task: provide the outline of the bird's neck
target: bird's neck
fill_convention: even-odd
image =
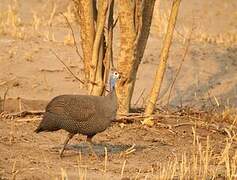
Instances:
[[[109,82],[110,87],[110,91],[114,91],[115,87],[116,80],[112,78],[111,78]]]
[[[110,96],[111,99],[113,99],[117,97],[115,88],[113,87],[114,88],[110,89],[108,96]]]

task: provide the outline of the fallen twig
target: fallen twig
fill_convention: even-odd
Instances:
[[[192,122],[189,122],[185,123],[181,123],[171,126],[175,128],[183,126],[196,125]]]
[[[213,130],[221,133],[222,134],[227,134],[230,138],[232,137],[231,132],[234,132],[235,129],[237,132],[237,128],[232,126],[230,128],[222,125],[222,126],[215,124],[211,123],[213,124],[207,124],[207,122],[196,122],[198,121],[194,122],[180,123],[179,124],[173,125],[172,128],[175,128],[183,126],[190,126],[203,127],[208,129],[212,129]]]
[[[17,119],[16,122],[27,122],[38,121],[42,119],[43,118],[26,118],[24,119]]]
[[[1,83],[0,81],[0,86],[2,86],[8,83],[7,81],[2,81]]]
[[[53,70],[49,69],[40,69],[41,72],[62,72],[64,70],[62,69],[51,69]]]
[[[9,113],[5,113],[4,112],[3,117],[10,118],[24,117],[28,115],[43,115],[44,112],[42,111],[22,111],[20,112]]]
[[[172,125],[168,124],[161,123],[157,123],[157,125],[163,128],[171,130],[172,129]]]
[[[146,115],[139,113],[129,113],[127,114],[119,114],[117,119],[115,120],[126,119],[135,119],[144,118],[151,117],[152,119],[167,118],[179,118],[188,117],[186,116],[182,116],[174,114],[155,114],[151,116]],[[196,118],[194,117],[189,117],[192,118]]]

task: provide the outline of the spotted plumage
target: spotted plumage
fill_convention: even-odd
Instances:
[[[70,133],[65,141],[63,149],[61,151],[60,156],[62,156],[66,145],[71,138],[77,133],[81,134],[86,135],[88,140],[91,141],[91,138],[96,134],[103,131],[111,124],[112,120],[116,118],[117,104],[117,98],[115,88],[115,83],[119,76],[118,72],[112,72],[110,78],[110,91],[108,95],[104,96],[80,95],[61,95],[56,97],[51,100],[47,106],[42,120],[35,132],[39,133],[43,131],[55,131],[63,129]]]

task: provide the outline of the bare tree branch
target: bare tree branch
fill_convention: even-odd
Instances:
[[[85,84],[85,82],[78,78],[70,69],[63,61],[51,48],[50,50],[55,56],[66,68],[76,80],[78,80],[80,83]]]
[[[108,23],[108,28],[106,30],[107,41],[106,44],[107,46],[105,56],[103,62],[105,69],[103,77],[104,84],[106,84],[108,80],[110,68],[112,65],[112,68],[114,68],[113,59],[113,45],[112,47],[113,39],[113,22],[114,24],[113,20],[114,4],[114,0],[110,0],[109,3],[109,11],[108,20],[107,25]]]
[[[66,16],[62,13],[60,13],[65,19],[67,23],[69,28],[70,28],[73,38],[74,43],[75,45],[76,51],[81,60],[83,60],[82,56],[80,54],[79,49],[77,45],[76,38],[75,40],[75,35],[72,27],[67,17],[68,16]]]
[[[174,78],[171,84],[170,88],[167,102],[167,106],[169,105],[171,93],[173,89],[175,82],[176,81],[178,76],[180,72],[185,59],[189,49],[190,45],[191,38],[193,30],[193,28],[191,28],[189,35],[186,39],[185,47],[184,52],[182,57],[181,62],[177,70]]]
[[[97,77],[99,81],[103,82],[102,79],[102,75],[98,77],[97,71],[100,71],[100,69],[98,69],[98,61],[100,60],[99,55],[101,41],[103,33],[106,16],[108,5],[107,1],[99,1],[101,7],[99,7],[96,29],[95,39],[94,40],[92,58],[90,66],[90,82],[95,82]],[[93,89],[94,87],[91,83],[89,88],[90,94],[93,94]],[[101,62],[102,64],[102,59]]]

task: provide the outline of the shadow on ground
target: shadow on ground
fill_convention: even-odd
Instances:
[[[105,156],[105,152],[106,152],[105,148],[107,149],[107,153],[111,154],[115,154],[128,153],[134,149],[137,151],[141,151],[146,148],[147,148],[146,146],[126,144],[116,145],[106,143],[102,143],[100,144],[92,144],[92,148],[96,155],[101,156]],[[66,151],[70,151],[81,152],[83,156],[85,154],[91,153],[91,150],[88,143],[84,142],[83,143],[77,144],[71,144],[67,145],[65,149]],[[58,153],[63,146],[64,145],[59,145],[61,146],[56,146],[51,148],[52,151],[57,151]]]

